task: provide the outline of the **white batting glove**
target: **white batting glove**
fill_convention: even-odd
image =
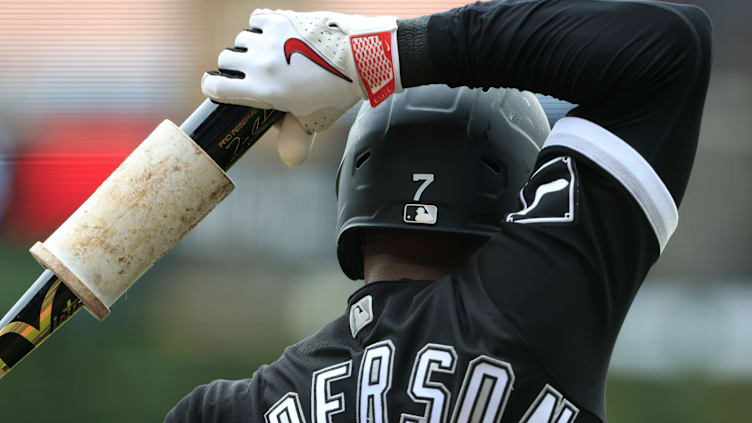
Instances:
[[[279,140],[281,154],[286,162],[296,162],[295,157],[285,160],[284,154],[307,156],[313,137],[303,135],[324,131],[360,99],[368,99],[374,108],[393,93],[402,91],[397,48],[397,17],[368,17],[327,12],[298,13],[290,11],[260,9],[252,13],[250,20],[250,30],[243,31],[237,36],[234,49],[227,49],[220,54],[218,62],[220,72],[205,73],[202,80],[202,88],[205,95],[216,101],[288,112]],[[293,153],[281,151],[290,147]]]

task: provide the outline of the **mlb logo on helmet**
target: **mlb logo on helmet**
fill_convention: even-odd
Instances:
[[[436,224],[438,215],[438,210],[435,205],[415,204],[406,204],[404,210],[404,214],[403,219],[405,223],[412,224],[421,224],[432,225]]]

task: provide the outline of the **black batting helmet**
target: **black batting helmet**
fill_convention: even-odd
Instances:
[[[550,131],[548,120],[534,94],[510,89],[492,89],[488,91],[435,85],[412,88],[391,97],[375,109],[364,103],[350,131],[344,155],[338,170],[336,186],[338,203],[337,240],[337,253],[341,269],[352,280],[363,279],[363,230],[386,228],[449,233],[487,237],[498,231],[500,220],[518,206],[518,194],[532,171],[540,146]]]

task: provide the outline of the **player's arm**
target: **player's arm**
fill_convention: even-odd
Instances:
[[[710,20],[698,7],[646,1],[556,0],[510,0],[474,4],[448,12],[402,22],[393,17],[370,18],[326,12],[302,13],[287,11],[256,10],[250,18],[250,29],[239,33],[234,47],[219,54],[219,72],[206,73],[201,83],[204,93],[216,101],[282,110],[295,117],[309,133],[326,130],[344,111],[361,99],[368,99],[374,107],[391,94],[411,86],[438,83],[476,87],[497,86],[518,88],[552,95],[580,105],[570,116],[582,118],[609,132],[638,152],[660,176],[675,203],[681,202],[693,161],[710,70],[712,52]],[[559,131],[587,133],[598,137],[599,128],[569,119],[562,124]],[[670,230],[671,222],[665,223],[663,230]]]
[[[711,24],[706,14],[698,7],[647,1],[548,0],[538,1],[517,1],[511,0],[475,4],[428,17],[400,22],[398,33],[402,82],[405,87],[433,83],[477,87],[500,86],[518,88],[551,95],[581,105],[569,114],[596,124],[633,148],[659,175],[677,204],[681,201],[688,179],[696,148],[712,60]],[[569,118],[559,130],[562,134],[578,133],[584,138],[577,142],[577,149],[599,155],[586,144],[597,138],[608,144],[608,136],[601,136],[602,129]]]

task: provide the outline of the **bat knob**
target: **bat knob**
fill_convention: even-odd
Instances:
[[[315,139],[315,134],[310,134],[305,131],[297,119],[293,115],[288,113],[283,120],[277,140],[277,145],[280,158],[287,165],[292,168],[300,166],[309,156]]]

